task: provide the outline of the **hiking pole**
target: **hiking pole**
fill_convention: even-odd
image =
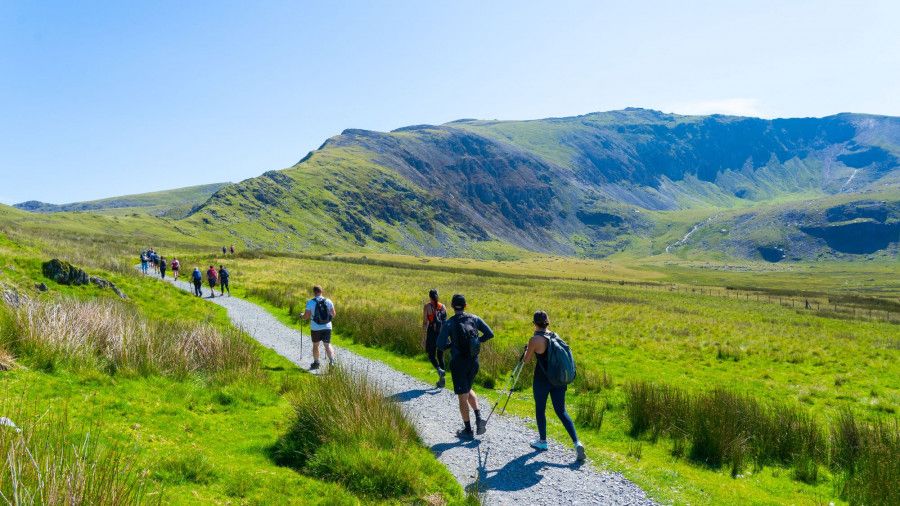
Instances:
[[[517,383],[524,365],[524,357],[527,347],[522,353],[516,365],[510,375],[510,382],[507,395],[503,406],[500,413],[501,415],[504,413],[510,399],[513,391]],[[489,421],[496,408],[500,403],[499,399],[492,408],[485,422],[486,423]]]

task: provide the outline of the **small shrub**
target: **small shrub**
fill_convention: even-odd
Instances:
[[[605,402],[601,402],[596,396],[591,395],[587,395],[580,400],[577,407],[576,416],[576,420],[581,426],[601,430],[605,413],[607,409]]]
[[[403,415],[400,406],[384,398],[379,388],[364,377],[335,367],[331,373],[298,385],[292,396],[294,416],[286,433],[279,438],[272,450],[272,456],[278,464],[290,466],[313,477],[340,483],[356,493],[378,500],[402,499],[411,496],[421,497],[434,492],[434,479],[445,471],[420,444],[415,430]]]

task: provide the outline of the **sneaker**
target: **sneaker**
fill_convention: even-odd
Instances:
[[[464,429],[461,429],[456,432],[456,436],[460,439],[467,440],[471,440],[474,438],[474,434],[472,430],[463,428]]]
[[[309,369],[310,371],[319,369],[320,365],[319,362],[314,362],[310,365]]]
[[[583,445],[579,442],[580,443],[576,443],[575,449],[576,453],[576,462],[584,462],[586,459],[585,449]]]
[[[476,434],[481,435],[485,433],[486,431],[487,423],[485,420],[477,419],[476,422]]]
[[[441,389],[445,387],[446,382],[445,378],[445,374],[441,373],[439,377],[439,379],[436,383],[436,388]]]
[[[541,451],[545,451],[548,449],[548,445],[546,441],[540,439],[536,439],[530,443],[530,446],[535,449]]]

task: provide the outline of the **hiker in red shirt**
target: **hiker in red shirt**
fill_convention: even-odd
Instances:
[[[445,385],[445,373],[444,354],[443,350],[438,350],[436,345],[438,336],[442,326],[447,317],[446,307],[438,301],[438,293],[436,289],[429,290],[429,301],[424,305],[423,314],[423,328],[424,332],[423,345],[432,364],[435,368],[439,375],[439,379],[435,386],[442,389]]]
[[[211,291],[211,298],[215,297],[214,288],[216,286],[218,279],[218,274],[214,266],[210,265],[207,274],[208,283],[210,287]]]

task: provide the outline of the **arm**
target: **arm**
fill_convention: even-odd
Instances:
[[[428,322],[428,304],[423,305],[423,316],[422,320],[423,332],[427,332]]]
[[[305,310],[301,318],[305,320],[310,320],[311,316],[311,310],[308,303],[305,307]]]
[[[494,337],[494,333],[486,323],[479,317],[476,322],[476,328],[483,334],[479,337],[479,341],[482,343],[491,339]]]
[[[525,363],[529,362],[536,352],[542,338],[538,336],[533,336],[529,341],[526,346],[526,350],[523,359]]]
[[[335,307],[332,301],[330,299],[328,300],[329,304],[328,305],[330,314],[333,320],[336,315]]]

